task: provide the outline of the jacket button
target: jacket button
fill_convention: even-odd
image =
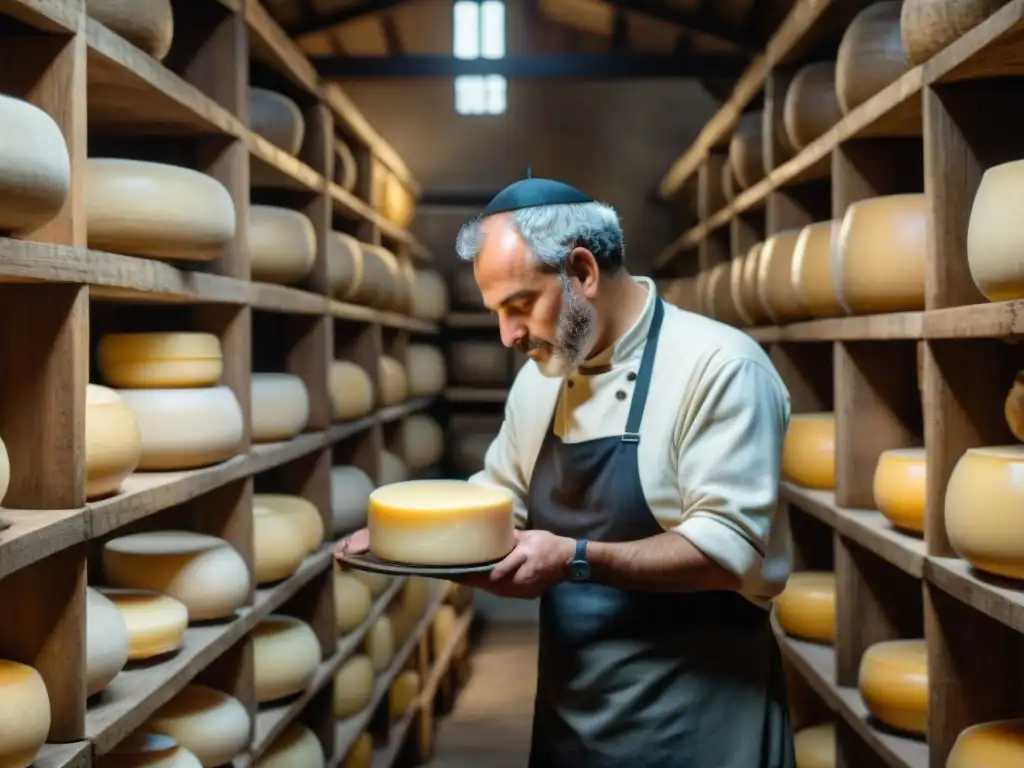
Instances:
[[[635,381],[638,375],[634,372],[630,371],[627,375],[627,380],[631,382]]]
[[[616,397],[620,400],[624,400],[627,396],[626,392],[622,390],[618,390],[616,393]]]
[[[574,386],[574,380],[570,379],[568,380],[567,381],[567,385],[570,389],[571,388]]]

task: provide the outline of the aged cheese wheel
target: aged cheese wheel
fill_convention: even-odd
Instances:
[[[405,582],[399,595],[393,600],[388,609],[388,614],[391,619],[394,631],[399,643],[404,644],[414,631],[424,615],[430,595],[430,588],[426,579],[421,577],[410,577]]]
[[[454,605],[446,604],[439,607],[434,616],[431,628],[433,646],[436,654],[447,648],[453,639],[458,616]]]
[[[1024,368],[1017,374],[1004,402],[1004,414],[1008,427],[1016,439],[1024,441]],[[0,502],[4,493],[0,490]]]
[[[254,768],[323,768],[326,764],[323,747],[314,732],[301,722],[292,720],[254,764]]]
[[[740,293],[742,305],[746,314],[750,317],[753,325],[762,325],[769,320],[760,301],[758,293],[758,275],[761,253],[763,249],[763,242],[759,242],[750,247],[743,257],[743,266],[740,281]]]
[[[946,768],[1014,768],[1024,764],[1024,719],[1014,719],[980,723],[967,728],[959,734],[947,758]]]
[[[297,155],[302,147],[305,130],[305,122],[301,111],[295,101],[280,93],[259,87],[249,87],[249,121],[251,130],[265,138],[273,144],[292,155]]]
[[[408,469],[414,473],[432,466],[442,460],[444,453],[444,432],[436,420],[424,414],[414,414],[404,419],[401,425],[403,452],[403,460]]]
[[[370,659],[375,671],[379,673],[388,668],[393,660],[396,648],[395,638],[390,619],[386,614],[377,618],[366,634],[363,646],[364,652]]]
[[[909,69],[909,63],[901,40],[900,25],[901,2],[897,0],[888,0],[871,4],[859,12],[847,28],[838,47],[835,69],[836,97],[845,115],[893,82]]]
[[[334,143],[335,153],[334,181],[348,192],[352,192],[356,184],[358,173],[358,167],[356,159],[348,144],[336,138]]]
[[[374,409],[375,397],[373,383],[368,373],[356,363],[343,360],[335,360],[330,363],[328,386],[328,392],[332,405],[332,413],[335,421],[346,421],[360,418],[369,414]]]
[[[804,728],[794,734],[794,747],[796,768],[836,768],[836,729],[834,723],[825,723]]]
[[[758,297],[764,311],[776,323],[790,322],[805,315],[806,311],[799,300],[792,280],[794,253],[799,231],[794,229],[780,232],[766,239],[759,255],[757,281]]]
[[[783,591],[775,600],[776,616],[781,627],[788,634],[801,639],[828,644],[835,640],[835,577],[833,573],[820,571],[806,571],[791,574]]]
[[[408,382],[405,370],[401,363],[394,358],[386,355],[380,355],[378,359],[378,401],[381,406],[386,407],[400,404],[408,399]]]
[[[923,63],[986,19],[1005,4],[1006,0],[905,0],[901,7],[900,26],[901,40],[910,64],[915,66]]]
[[[731,162],[730,162],[727,156],[727,160],[723,163],[721,171],[721,187],[723,197],[726,203],[730,203],[734,199],[737,189],[737,185]]]
[[[88,16],[107,27],[141,50],[158,60],[162,60],[170,51],[174,30],[174,21],[171,0],[148,0],[129,2],[122,0],[86,0],[85,6]]]
[[[253,503],[253,573],[256,584],[262,585],[283,580],[289,577],[296,571],[308,552],[307,541],[301,529],[286,515],[282,515],[272,508]]]
[[[785,478],[799,485],[814,489],[833,490],[835,486],[835,415],[831,412],[792,414],[788,430],[784,441],[782,461],[782,473]]]
[[[119,610],[128,632],[128,660],[145,660],[175,651],[180,648],[189,619],[188,610],[184,603],[174,598],[151,591],[107,589],[102,592]]]
[[[365,526],[366,517],[370,496],[375,486],[373,480],[363,470],[353,466],[335,466],[331,468],[332,508],[335,535],[346,534]]]
[[[448,288],[442,275],[435,270],[419,269],[416,273],[415,290],[412,297],[410,314],[414,317],[430,322],[438,322],[444,318],[448,310]]]
[[[0,659],[0,765],[4,768],[29,768],[45,743],[51,722],[50,703],[47,690],[40,674],[32,667],[12,661]]]
[[[343,663],[335,675],[333,690],[333,710],[336,718],[343,719],[359,713],[368,706],[373,692],[375,673],[372,661],[364,654],[354,654]]]
[[[923,534],[924,526],[926,475],[925,448],[906,448],[883,451],[878,460],[873,479],[873,494],[876,507],[897,528]]]
[[[832,261],[831,254],[834,241],[838,238],[839,221],[824,221],[809,225],[800,230],[794,247],[791,278],[797,301],[812,317],[831,317],[845,314],[837,290],[836,281],[832,272]]]
[[[189,332],[155,332],[151,333],[118,333],[103,335],[97,347],[97,364],[99,371],[109,385],[119,388],[176,388],[209,387],[219,383],[223,368],[223,354],[219,338],[213,334]]]
[[[379,487],[370,496],[368,523],[371,551],[379,557],[390,561],[427,565],[454,565],[489,562],[506,556],[514,548],[513,495],[506,489],[454,480],[416,480]]]
[[[755,185],[764,175],[763,136],[763,112],[759,110],[743,114],[740,118],[730,141],[728,153],[733,176],[740,190]]]
[[[396,289],[395,280],[397,273],[397,262],[392,254],[384,248],[364,243],[359,243],[358,255],[358,263],[354,265],[356,277],[347,293],[339,297],[345,301],[380,309],[391,309],[394,300]]]
[[[786,91],[783,108],[783,117],[786,133],[794,148],[799,151],[831,129],[844,116],[837,99],[835,86],[836,70],[835,61],[809,63],[801,68],[794,77]]]
[[[387,219],[404,229],[409,227],[415,215],[415,204],[413,198],[402,182],[393,173],[389,173],[384,176],[383,193],[381,199],[381,211]]]
[[[324,542],[325,534],[323,520],[317,506],[309,500],[300,496],[287,494],[255,493],[253,497],[253,504],[271,509],[276,513],[286,517],[292,526],[298,530],[305,543],[306,553],[316,552]]]
[[[474,592],[473,588],[463,584],[452,582],[446,598],[446,602],[455,608],[456,611],[461,611],[472,603]]]
[[[305,429],[308,424],[310,407],[308,391],[303,380],[297,375],[282,373],[252,373],[251,378],[251,437],[253,442],[260,443],[290,440]]]
[[[373,740],[371,735],[366,732],[362,732],[355,740],[346,757],[343,768],[371,768],[373,755]]]
[[[879,642],[869,647],[863,654],[859,670],[858,687],[869,712],[885,725],[900,731],[923,735],[927,729],[928,689],[927,653],[925,641],[920,639]]]
[[[379,459],[379,469],[380,485],[382,486],[405,481],[408,476],[408,470],[403,461],[393,453],[387,450],[382,450]]]
[[[310,625],[294,617],[282,615],[270,615],[258,624],[253,631],[253,659],[256,701],[260,703],[274,701],[302,692],[311,681],[322,658],[321,644]]]
[[[446,364],[443,353],[436,346],[424,344],[410,344],[406,346],[405,357],[405,369],[407,373],[410,397],[438,396],[445,388],[447,380]]]
[[[229,763],[247,747],[251,728],[250,716],[244,705],[237,699],[221,691],[200,684],[190,684],[154,713],[144,727],[145,730],[169,736],[195,755],[205,768],[214,768]]]
[[[924,310],[927,226],[926,217],[927,203],[925,194],[902,194],[871,198],[852,204],[847,209],[838,234],[836,280],[839,299],[851,312],[861,314]]]
[[[201,768],[202,764],[196,756],[168,735],[137,731],[121,742],[109,752],[98,759],[98,768]]]
[[[248,243],[252,280],[282,284],[293,284],[305,277],[313,267],[317,251],[316,233],[311,220],[300,212],[278,206],[250,205]]]
[[[141,438],[134,414],[113,389],[88,383],[86,395],[85,430],[86,495],[89,500],[119,492],[122,483],[138,466],[142,454]],[[6,489],[6,483],[0,483],[0,503]]]
[[[404,670],[396,676],[388,691],[388,710],[393,721],[400,720],[419,694],[421,686],[420,676],[415,670]]]
[[[49,114],[27,102],[4,95],[0,95],[0,181],[0,231],[6,232],[33,229],[48,223],[60,213],[69,195],[71,180],[70,160],[67,145],[59,126]]]
[[[475,278],[472,266],[461,262],[450,272],[451,284],[450,295],[454,306],[459,309],[477,311],[482,310],[484,306],[482,294]]]
[[[334,231],[328,235],[327,263],[328,281],[330,293],[335,299],[343,299],[353,291],[362,274],[362,251],[357,239],[346,233]]]
[[[730,304],[734,308],[737,319],[737,325],[748,327],[753,325],[753,317],[747,310],[743,294],[743,277],[746,258],[746,254],[733,257],[729,263],[729,286]]]
[[[1024,512],[1024,445],[971,448],[958,460],[947,484],[944,511],[946,531],[953,549],[965,560],[979,570],[1014,579],[1024,579],[1024,529],[1021,525],[1021,517]]]
[[[107,541],[103,550],[103,568],[107,583],[114,587],[155,591],[176,598],[188,608],[190,622],[227,618],[248,599],[250,588],[249,571],[243,558],[227,541],[216,537],[184,530],[168,530],[130,534]]]
[[[351,573],[354,577],[365,585],[370,590],[371,596],[375,598],[382,594],[393,582],[393,577],[383,574],[372,573],[368,571],[352,570]]]
[[[194,389],[122,389],[118,393],[134,415],[139,428],[142,450],[138,470],[179,470],[199,468],[224,461],[236,455],[244,437],[245,428],[240,405],[232,390],[225,386]]]
[[[1021,218],[1024,214],[1024,206],[1018,206],[1017,201],[1024,186],[1024,159],[990,167],[984,173],[972,204],[967,235],[967,252],[969,269],[974,282],[983,295],[991,301],[1006,301],[1024,297],[1024,245],[1018,233]]]
[[[742,323],[740,314],[733,301],[731,287],[732,261],[725,261],[713,267],[709,285],[709,290],[711,301],[711,316],[715,319],[731,325],[738,325]]]
[[[92,696],[101,691],[119,674],[129,660],[129,633],[121,613],[113,602],[95,589],[86,588],[86,696]]]
[[[109,158],[90,158],[86,164],[85,190],[88,242],[89,248],[158,259],[202,261],[215,259],[235,235],[237,222],[234,202],[224,185],[206,174],[182,167],[143,161]]]
[[[359,627],[368,617],[372,604],[372,597],[369,589],[365,584],[350,573],[336,566],[334,570],[333,591],[335,610],[336,630],[338,635],[343,635]]]
[[[464,340],[454,341],[449,345],[448,370],[450,380],[456,385],[474,387],[507,387],[511,377],[509,352],[496,338],[492,340]]]

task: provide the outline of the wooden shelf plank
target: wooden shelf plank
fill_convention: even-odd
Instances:
[[[329,301],[327,297],[287,286],[266,283],[252,282],[249,286],[249,304],[255,309],[263,311],[292,314],[315,315],[323,315],[327,313]]]
[[[245,141],[252,161],[251,174],[251,185],[255,188],[267,187],[305,191],[315,193],[322,191],[325,183],[322,175],[298,159],[271,143],[260,135],[250,131],[245,131]]]
[[[418,397],[401,404],[380,409],[377,413],[377,419],[382,423],[389,423],[400,420],[412,414],[416,413],[425,409],[433,403],[435,398],[431,397]]]
[[[312,95],[319,94],[319,79],[315,68],[302,51],[273,19],[261,3],[256,0],[245,0],[245,19],[251,33],[249,40],[250,53],[253,58],[266,64],[290,80],[294,85]]]
[[[0,508],[0,579],[9,574],[84,541],[88,538],[88,522],[85,510],[24,510]]]
[[[32,768],[88,768],[91,764],[91,746],[88,741],[67,744],[46,744],[31,764]]]
[[[508,390],[504,389],[488,389],[464,387],[453,387],[445,390],[445,398],[450,402],[473,403],[504,403],[508,397]]]
[[[927,311],[923,321],[924,337],[929,338],[1008,338],[1024,336],[1024,299]]]
[[[984,574],[971,567],[966,561],[956,558],[929,557],[926,564],[925,576],[928,581],[957,599],[1018,632],[1024,632],[1024,591],[1019,583]]]
[[[919,339],[924,337],[924,312],[902,312],[889,314],[856,316],[812,320],[785,325],[750,329],[749,333],[761,343],[785,341],[820,341],[874,339]]]
[[[52,32],[73,33],[76,29],[78,20],[82,11],[82,4],[71,0],[0,0],[0,14],[14,18],[41,31]]]

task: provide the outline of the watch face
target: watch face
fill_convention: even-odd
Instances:
[[[570,574],[573,580],[581,580],[589,578],[590,574],[590,569],[588,564],[584,561],[576,561],[571,563],[570,570]]]

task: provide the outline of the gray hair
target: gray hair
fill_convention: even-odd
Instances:
[[[561,270],[573,248],[580,247],[589,249],[601,269],[615,273],[624,263],[624,248],[623,235],[617,212],[610,206],[597,202],[582,203],[545,205],[517,210],[513,215],[514,226],[534,256],[550,268]],[[478,216],[461,227],[456,240],[456,251],[460,259],[472,261],[482,245],[480,227],[483,217]]]

